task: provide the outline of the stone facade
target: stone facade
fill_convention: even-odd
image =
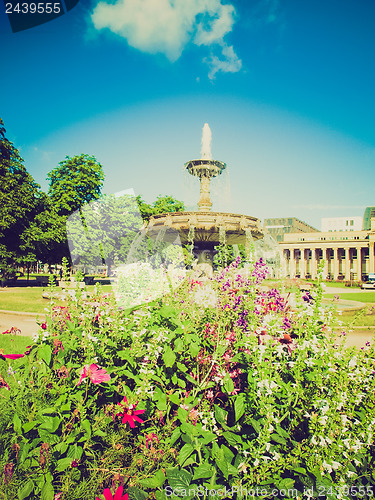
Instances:
[[[316,232],[317,229],[302,221],[295,217],[290,217],[288,218],[270,218],[264,220],[264,230],[270,234],[275,241],[279,242],[284,240],[284,235],[289,233],[310,232]]]
[[[323,279],[342,280],[365,280],[369,273],[375,273],[374,243],[375,245],[375,218],[371,218],[371,229],[366,231],[347,231],[285,234],[284,241],[280,242],[281,258],[284,276],[316,279],[319,262],[323,259],[325,262],[324,266]]]

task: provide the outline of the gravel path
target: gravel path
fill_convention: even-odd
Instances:
[[[9,330],[13,327],[18,329],[22,332],[20,334],[24,336],[31,336],[38,331],[38,326],[36,321],[37,315],[39,318],[39,320],[44,320],[44,314],[38,314],[15,312],[0,311],[0,334],[5,331]]]

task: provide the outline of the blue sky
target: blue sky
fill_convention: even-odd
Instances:
[[[106,176],[104,191],[108,193],[130,188],[151,203],[157,195],[171,194],[190,203],[198,197],[199,184],[189,181],[182,171],[184,162],[200,156],[201,129],[206,121],[212,127],[212,156],[228,164],[227,172],[217,185],[214,208],[260,217],[297,217],[320,229],[320,217],[363,215],[365,206],[375,205],[375,3],[371,0],[163,0],[114,0],[103,2],[83,0],[69,13],[44,25],[13,34],[4,11],[0,12],[1,75],[0,82],[0,115],[4,121],[8,136],[20,150],[28,170],[46,190],[46,174],[68,155],[85,153],[94,155],[103,165]]]

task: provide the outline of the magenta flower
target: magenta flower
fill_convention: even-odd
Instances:
[[[116,416],[118,416],[122,417],[122,423],[129,423],[129,424],[131,428],[135,428],[135,421],[140,422],[138,423],[143,423],[144,421],[140,419],[137,415],[141,414],[145,412],[145,410],[136,410],[136,405],[137,407],[138,402],[134,405],[130,404],[129,406],[125,406],[123,403],[124,401],[127,405],[127,400],[126,396],[125,396],[122,403],[118,403],[122,408],[123,406],[123,411],[116,413]]]
[[[21,358],[25,356],[25,354],[0,354],[1,357],[3,358],[15,360],[16,359]]]
[[[106,488],[103,492],[103,493],[105,500],[128,500],[129,498],[128,494],[123,495],[123,486],[119,486],[116,491],[113,497],[109,488]],[[102,500],[98,497],[96,497],[96,500]]]
[[[84,379],[89,378],[93,384],[99,384],[103,382],[107,382],[110,381],[110,376],[105,369],[100,368],[97,364],[93,364],[89,365],[85,365],[80,372],[80,377],[77,387]]]
[[[5,484],[7,484],[11,481],[14,470],[14,464],[12,463],[7,463],[4,468],[4,476]]]
[[[145,438],[146,442],[146,448],[149,448],[149,444],[150,444],[150,448],[151,447],[154,440],[155,440],[157,444],[159,444],[159,440],[156,434],[154,433],[149,433],[151,434],[146,434]]]

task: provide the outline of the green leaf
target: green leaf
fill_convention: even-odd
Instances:
[[[261,427],[259,422],[254,419],[250,418],[250,422],[254,429],[259,435],[261,431]]]
[[[171,368],[174,364],[176,359],[176,356],[171,348],[168,346],[165,351],[163,355],[163,360],[167,368]]]
[[[47,431],[51,433],[55,433],[59,426],[61,421],[59,417],[55,416],[56,417],[45,416],[41,416],[40,419],[41,423],[39,428]]]
[[[194,469],[194,473],[193,480],[205,478],[209,478],[213,476],[213,469],[211,465],[207,463],[204,463],[195,468]]]
[[[142,490],[136,487],[129,487],[127,490],[127,494],[129,495],[129,499],[132,500],[132,499],[137,500],[145,500],[148,498],[148,494]]]
[[[185,365],[179,362],[176,363],[177,365],[178,370],[182,372],[186,372],[188,369]]]
[[[87,439],[90,439],[92,434],[90,422],[86,419],[85,419],[81,421],[81,426],[84,431],[85,431]]]
[[[20,419],[18,415],[18,414],[15,413],[13,417],[13,421],[14,429],[17,434],[22,434],[22,424]]]
[[[219,451],[215,459],[216,464],[223,474],[226,480],[227,478],[228,480],[228,463],[225,457],[223,449],[219,449]]]
[[[286,440],[277,434],[275,433],[273,433],[270,437],[272,441],[277,442],[275,443],[284,444],[284,446],[287,442]]]
[[[58,472],[62,472],[71,467],[71,462],[72,464],[73,458],[71,457],[66,457],[57,461],[56,470]]]
[[[129,349],[127,349],[117,352],[117,356],[121,358],[122,359],[127,359],[132,358],[131,354]]]
[[[23,442],[25,443],[21,443],[21,451],[19,461],[20,464],[22,464],[28,456],[31,445],[29,442]]]
[[[233,381],[228,372],[227,372],[224,377],[223,382],[223,386],[225,390],[227,393],[228,394],[232,393],[234,390],[234,385]]]
[[[41,346],[38,351],[39,356],[38,357],[43,360],[44,360],[47,365],[49,366],[51,360],[51,356],[52,352],[51,348],[49,345],[45,344],[46,345]]]
[[[186,382],[182,379],[178,378],[177,382],[179,387],[184,388],[186,387]]]
[[[306,469],[301,467],[290,467],[290,470],[297,472],[301,474],[307,475]]]
[[[74,446],[69,446],[68,453],[67,451],[67,456],[72,458],[76,460],[80,460],[82,456],[83,452],[83,448],[79,446],[76,444],[72,445]]]
[[[199,353],[201,349],[200,345],[195,343],[191,343],[189,347],[189,352],[191,355],[191,356],[195,358]]]
[[[230,445],[234,446],[238,444],[238,443],[242,443],[242,437],[238,435],[228,431],[226,431],[222,433],[222,435]]]
[[[237,422],[240,418],[241,418],[245,411],[245,395],[243,394],[239,394],[236,398],[234,405],[235,413],[235,418]]]
[[[18,500],[23,500],[29,496],[32,492],[34,489],[34,484],[32,480],[30,479],[29,479],[24,486],[19,488],[17,494],[18,492]]]
[[[170,446],[174,446],[172,445],[178,440],[181,435],[181,431],[179,427],[177,427],[172,433],[170,440]]]
[[[180,404],[180,400],[178,392],[176,392],[169,395],[169,397],[170,401],[175,404],[178,405]]]
[[[34,421],[30,422],[27,422],[22,426],[25,433],[29,432],[32,429],[37,425],[38,425],[38,422]]]
[[[94,436],[97,436],[102,437],[107,436],[107,434],[99,429],[97,429],[96,431],[95,429]]]
[[[190,484],[192,476],[189,472],[183,469],[176,468],[166,469],[166,474],[169,484],[172,489],[181,488],[187,489]]]
[[[185,444],[181,449],[178,456],[178,461],[180,465],[183,465],[186,460],[194,451],[194,447],[190,444]]]
[[[158,470],[153,477],[145,479],[140,481],[141,486],[148,488],[160,488],[164,483],[166,478],[162,470]]]
[[[174,343],[174,350],[177,352],[183,352],[184,348],[184,343],[182,339],[181,338],[177,338]]]
[[[285,478],[283,479],[277,483],[277,485],[280,490],[282,489],[289,490],[287,489],[292,489],[294,486],[295,481],[293,479],[289,478]]]
[[[158,410],[162,411],[166,411],[168,407],[167,404],[167,398],[166,394],[160,391],[157,395],[156,399],[157,403],[157,406]]]
[[[47,481],[44,485],[41,491],[41,500],[53,500],[54,496],[54,489],[51,482]]]
[[[228,412],[221,408],[220,406],[216,405],[215,406],[215,418],[220,425],[227,425],[227,420]]]

